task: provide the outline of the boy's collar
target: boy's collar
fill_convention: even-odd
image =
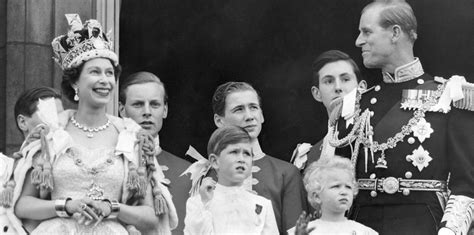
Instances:
[[[254,153],[253,161],[255,161],[263,158],[266,154],[262,152],[260,152],[255,154]]]

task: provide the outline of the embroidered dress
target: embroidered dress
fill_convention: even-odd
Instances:
[[[88,147],[78,145],[64,129],[71,117],[76,112],[73,110],[67,110],[59,115],[59,128],[51,131],[46,137],[51,154],[52,173],[54,184],[51,194],[52,201],[61,197],[69,197],[73,199],[88,197],[95,199],[105,198],[110,199],[115,199],[124,204],[133,196],[127,188],[127,179],[129,175],[129,165],[133,163],[136,167],[139,163],[137,139],[137,132],[141,127],[130,119],[123,119],[112,116],[106,116],[112,123],[111,128],[115,128],[119,133],[116,146],[112,148],[89,149]],[[95,227],[79,225],[74,218],[60,218],[56,217],[43,221],[31,234],[128,234],[124,226],[116,220],[105,219]],[[151,174],[156,183],[154,188],[160,191],[169,211],[159,215],[159,224],[152,234],[171,234],[171,230],[177,226],[178,219],[171,195],[165,185],[165,179],[163,172],[154,158],[154,165],[159,167]],[[27,172],[34,165],[35,155],[43,147],[38,139],[21,150],[24,157],[20,159],[14,173],[16,185],[12,202],[16,203],[21,193]],[[22,222],[14,215],[14,205],[6,213],[14,227],[21,234],[26,234],[22,228]],[[40,191],[40,198],[45,199],[47,195]]]
[[[122,186],[124,179],[124,168],[122,156],[115,156],[113,148],[108,148],[90,149],[86,147],[78,145],[73,145],[64,153],[59,157],[53,166],[53,176],[55,184],[54,190],[51,193],[52,200],[69,197],[73,199],[77,199],[89,196],[101,197],[111,199],[120,200]],[[106,219],[95,227],[82,225],[78,224],[74,218],[60,218],[56,217],[42,222],[31,234],[51,234],[55,233],[60,234],[128,234],[125,228],[116,219],[110,220]]]
[[[347,220],[339,222],[334,222],[326,221],[318,219],[308,223],[308,229],[315,228],[309,235],[377,235],[378,233],[372,229],[357,222],[351,220]],[[292,235],[294,234],[294,228],[293,228],[287,232]]]
[[[271,202],[267,199],[249,192],[242,187],[225,187],[217,183],[212,200],[204,205],[199,194],[188,199],[186,206],[185,228],[184,233],[189,235],[196,234],[279,234]]]

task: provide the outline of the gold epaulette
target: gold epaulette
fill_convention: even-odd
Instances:
[[[454,107],[461,109],[472,111],[474,111],[474,83],[470,83],[466,82],[463,84],[462,85],[462,90],[464,97],[464,98],[455,102],[454,103]]]

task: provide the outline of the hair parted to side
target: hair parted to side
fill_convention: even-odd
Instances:
[[[318,87],[319,89],[319,71],[327,64],[339,61],[347,61],[353,68],[353,70],[356,76],[357,81],[361,81],[362,79],[362,75],[358,66],[352,58],[347,54],[339,50],[330,50],[322,53],[316,58],[312,65],[312,75],[313,79],[312,81],[312,85]]]
[[[19,114],[30,117],[37,111],[37,104],[39,99],[54,98],[61,99],[61,93],[55,89],[48,87],[42,87],[32,88],[24,91],[18,98],[15,104],[14,109],[15,121]],[[21,131],[17,122],[17,128]]]
[[[254,91],[257,95],[260,107],[261,106],[262,106],[261,102],[261,98],[257,91],[248,83],[244,82],[228,82],[223,84],[222,84],[218,87],[214,93],[212,100],[212,106],[214,114],[216,114],[220,116],[224,116],[226,101],[226,97],[230,94],[234,92],[243,91],[248,91],[246,90]]]
[[[355,176],[354,170],[351,162],[349,159],[345,158],[335,155],[330,157],[323,157],[319,160],[309,165],[306,169],[304,173],[303,181],[305,188],[308,193],[308,200],[312,207],[317,208],[320,206],[314,199],[314,198],[310,196],[314,193],[319,194],[324,189],[327,179],[327,173],[336,169],[340,169],[345,171],[351,176],[353,185],[354,185],[353,190],[354,195],[356,195],[358,191]]]
[[[224,126],[217,129],[213,132],[210,138],[208,143],[207,150],[208,156],[212,154],[218,155],[228,146],[233,144],[246,143],[251,143],[251,138],[247,131],[244,128],[230,125],[231,126]]]
[[[377,0],[367,5],[362,11],[362,15],[367,9],[374,7],[381,7],[379,22],[379,25],[385,29],[391,26],[399,25],[403,32],[407,34],[412,43],[416,42],[417,36],[417,20],[414,13],[412,8],[406,1],[402,0]]]
[[[77,82],[79,78],[83,68],[85,62],[78,67],[67,69],[64,70],[63,73],[61,85],[61,88],[64,95],[69,101],[76,103],[79,102],[74,100],[75,92],[71,85]],[[120,65],[116,65],[118,66],[113,66],[114,67],[114,71],[115,81],[117,81],[120,76],[122,69]],[[112,65],[113,65],[113,61],[111,61]]]
[[[164,104],[168,104],[168,96],[165,85],[156,75],[150,72],[142,71],[140,71],[132,74],[126,77],[119,85],[120,85],[119,92],[119,101],[123,104],[127,103],[126,102],[127,96],[126,92],[128,87],[134,85],[139,84],[152,83],[156,83],[162,86],[164,90]]]

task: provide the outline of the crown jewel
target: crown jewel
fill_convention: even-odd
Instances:
[[[60,65],[63,70],[77,67],[88,60],[95,58],[108,58],[113,62],[114,66],[118,65],[118,56],[113,51],[113,43],[109,38],[110,31],[107,35],[103,32],[102,27],[98,21],[93,19],[87,21],[83,24],[78,14],[66,14],[66,17],[70,26],[70,29],[67,34],[56,37],[52,42],[52,46],[54,55],[53,59]]]

